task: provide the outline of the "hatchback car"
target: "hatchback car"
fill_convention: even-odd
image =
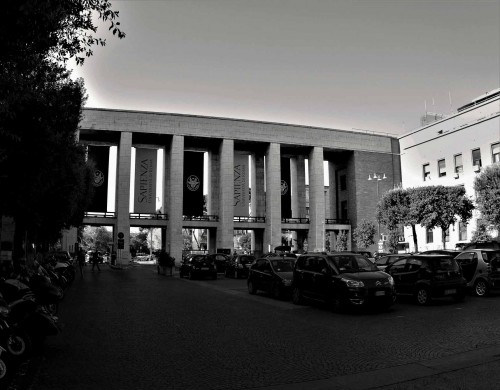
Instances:
[[[197,277],[210,277],[213,279],[217,279],[217,270],[213,258],[211,258],[207,255],[193,255],[183,259],[180,266],[179,273],[180,279],[187,275],[189,279],[193,279]]]
[[[277,299],[291,295],[292,282],[293,280],[293,265],[296,259],[294,258],[278,256],[269,256],[267,257],[258,259],[250,266],[247,282],[248,292],[255,295],[258,290],[265,291],[272,294]]]
[[[333,310],[339,310],[347,306],[356,307],[367,307],[373,305],[388,308],[395,302],[394,282],[391,276],[379,270],[369,259],[362,255],[348,252],[336,252],[325,255],[313,253],[302,255],[298,258],[294,269],[293,302],[298,305],[303,302],[304,298],[326,302],[331,305]]]
[[[433,298],[450,296],[456,301],[463,301],[466,294],[466,282],[462,275],[462,272],[457,262],[451,256],[435,255],[410,255],[393,263],[387,267],[385,271],[393,277],[397,294],[408,295],[413,296],[419,305],[426,305],[430,303]]]
[[[475,249],[471,250],[467,250],[458,255],[455,259],[462,269],[463,275],[467,282],[467,287],[472,289],[475,295],[482,297],[488,295],[491,290],[500,289],[500,250],[486,249]]]
[[[237,255],[232,258],[226,268],[225,273],[225,277],[233,277],[237,279],[241,277],[247,278],[249,273],[249,269],[254,261],[256,260],[255,256],[242,254],[243,255]]]
[[[226,268],[229,263],[230,259],[230,256],[224,254],[218,253],[216,254],[211,254],[207,255],[209,259],[211,259],[215,264],[218,273],[225,273]]]

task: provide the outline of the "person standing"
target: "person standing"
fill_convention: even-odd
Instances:
[[[92,255],[92,270],[90,271],[94,272],[94,269],[96,265],[98,270],[100,273],[99,260],[99,253],[96,249]]]
[[[77,259],[81,275],[83,278],[83,268],[85,265],[85,253],[83,249],[79,249],[77,256]]]

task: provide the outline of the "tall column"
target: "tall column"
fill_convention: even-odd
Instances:
[[[130,221],[129,216],[130,208],[131,160],[132,132],[120,132],[120,142],[118,148],[116,183],[116,229],[114,229],[114,242],[118,244],[118,234],[123,232],[123,249],[117,249],[117,264],[120,265],[128,264],[130,260]]]
[[[281,245],[281,176],[280,145],[272,142],[268,147],[266,155],[266,165],[265,163],[266,174],[266,231],[264,235],[264,252],[272,251],[277,246]]]
[[[217,236],[217,248],[226,248],[233,249],[234,223],[234,140],[223,139],[220,146],[219,193],[219,226]]]
[[[176,263],[179,264],[182,258],[183,238],[182,234],[183,208],[183,196],[184,184],[183,180],[184,156],[184,136],[173,135],[167,159],[168,164],[165,164],[169,171],[165,173],[167,187],[164,192],[167,193],[169,201],[166,207],[169,216],[167,234],[167,249],[176,260]]]
[[[296,163],[297,167],[297,195],[298,209],[298,213],[297,217],[302,218],[307,218],[306,195],[306,188],[305,179],[306,175],[305,168],[305,158],[303,155],[299,155],[296,159],[297,159]]]
[[[266,202],[265,193],[265,171],[264,156],[259,154],[251,154],[251,161],[251,216],[256,217],[261,217],[265,216],[265,200]],[[263,235],[259,232],[251,231],[251,247],[254,252],[262,254],[263,252]]]
[[[329,176],[329,213],[328,218],[337,219],[337,199],[336,176],[336,164],[330,161],[328,162]]]
[[[325,221],[325,206],[324,183],[323,150],[321,147],[314,147],[309,155],[309,201],[310,227],[308,241],[308,250],[313,251],[317,250],[324,251],[325,233],[325,229],[324,225]]]

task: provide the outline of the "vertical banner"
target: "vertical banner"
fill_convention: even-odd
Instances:
[[[290,171],[290,158],[281,158],[281,218],[292,218],[291,201],[291,184],[290,180],[291,176]]]
[[[203,190],[204,155],[205,153],[185,151],[184,154],[184,170],[183,181],[184,185],[183,198],[183,215],[198,216],[203,215],[203,207],[204,203]]]
[[[156,179],[157,157],[157,149],[136,148],[135,178],[134,205],[134,213],[156,213]]]
[[[107,212],[107,201],[108,179],[109,153],[110,146],[102,146],[88,145],[88,160],[93,162],[94,166],[93,182],[94,192],[93,199],[87,211],[94,212]]]
[[[234,216],[249,216],[249,189],[248,166],[248,155],[239,154],[235,154],[234,157]]]

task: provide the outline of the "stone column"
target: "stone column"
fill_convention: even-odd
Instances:
[[[118,234],[123,232],[124,248],[119,250],[116,244],[117,252],[117,265],[124,265],[129,263],[130,259],[130,197],[130,188],[132,136],[132,132],[121,132],[117,155],[116,190],[116,204],[115,208],[116,218],[116,227],[114,230],[114,242],[118,244]]]
[[[251,216],[256,217],[261,217],[265,216],[265,179],[264,181],[265,171],[264,156],[259,154],[252,154],[251,157],[251,211]],[[256,234],[256,232],[252,230],[251,235],[251,245],[252,251],[256,251],[262,254],[263,248],[263,243],[262,234]]]
[[[167,249],[176,260],[178,266],[182,258],[183,238],[182,234],[183,208],[183,198],[184,182],[183,178],[184,158],[184,136],[174,135],[166,158],[168,171],[165,172],[166,182],[166,190],[164,191],[167,195],[169,201],[166,207],[169,216],[167,232]]]
[[[329,212],[328,218],[334,219],[338,218],[337,213],[337,199],[336,176],[336,164],[330,161],[328,162],[329,176],[329,202],[330,206],[329,208],[330,214]]]
[[[306,188],[305,179],[306,175],[305,166],[305,158],[303,155],[299,155],[296,159],[297,159],[296,163],[297,167],[297,195],[298,209],[298,213],[297,217],[302,218],[307,218],[306,195]]]
[[[220,147],[220,151],[219,188],[219,226],[217,236],[217,248],[228,248],[232,251],[234,246],[233,242],[234,230],[234,145],[234,140],[223,139]]]
[[[273,251],[274,247],[281,245],[281,176],[280,145],[275,143],[270,143],[266,155],[266,213],[266,231],[264,235],[264,251],[266,254],[269,250]]]
[[[309,155],[309,201],[310,227],[308,239],[308,250],[313,251],[317,250],[324,251],[325,233],[325,229],[324,225],[325,221],[325,206],[324,183],[323,150],[321,147],[314,147]]]

